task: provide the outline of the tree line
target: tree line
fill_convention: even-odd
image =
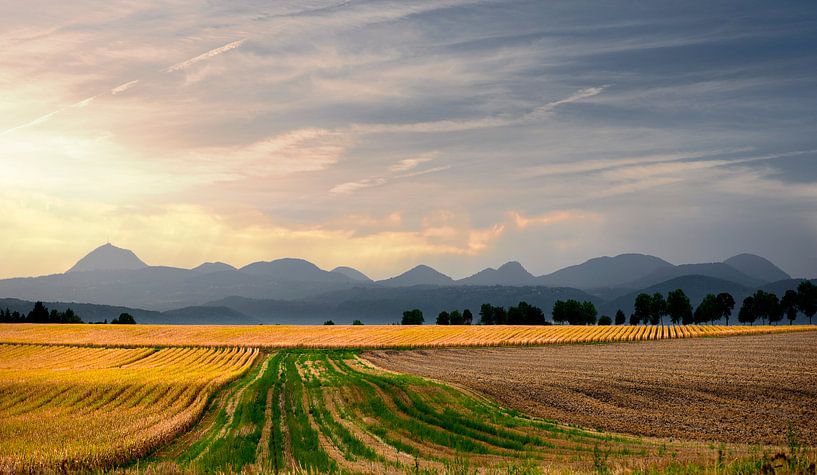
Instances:
[[[633,311],[628,319],[620,308],[613,318],[606,315],[597,318],[596,306],[590,301],[579,302],[573,299],[555,301],[551,312],[552,322],[574,325],[642,325],[663,325],[665,316],[672,324],[702,324],[725,320],[727,326],[737,303],[731,293],[707,294],[694,309],[689,298],[681,288],[668,292],[666,297],[661,293],[641,293],[636,296]],[[752,324],[758,320],[774,324],[786,317],[792,324],[800,312],[806,315],[811,323],[817,311],[817,286],[805,279],[798,286],[797,290],[787,290],[780,300],[773,292],[759,290],[744,299],[736,317],[741,324]],[[481,305],[478,324],[483,325],[550,325],[542,309],[523,301],[507,309],[487,303]],[[474,316],[468,308],[464,310],[440,311],[436,320],[437,325],[472,325]],[[423,312],[417,308],[403,312],[402,325],[422,325],[424,321]]]
[[[38,301],[34,305],[33,309],[24,315],[17,311],[11,312],[7,307],[4,311],[0,311],[0,323],[83,323],[82,319],[72,309],[68,308],[63,312],[53,309],[50,311],[45,307],[43,303]]]
[[[0,310],[0,323],[38,323],[61,324],[85,323],[78,314],[73,311],[70,307],[62,312],[55,309],[50,310],[40,301],[36,301],[31,311],[26,314],[22,314],[18,311],[10,311],[9,307],[4,310]],[[133,316],[127,313],[123,313],[111,321],[112,324],[135,324],[136,322]],[[103,323],[108,323],[106,319]]]
[[[631,325],[662,325],[664,317],[668,317],[673,324],[697,324],[710,323],[722,320],[728,325],[736,304],[732,295],[726,292],[706,295],[694,310],[689,299],[680,288],[668,293],[666,298],[660,293],[653,294],[641,293],[635,298],[634,309],[628,320]],[[754,324],[758,319],[765,323],[775,323],[781,321],[785,316],[791,324],[795,321],[799,312],[808,316],[810,325],[817,310],[817,287],[811,281],[802,281],[796,290],[787,290],[780,300],[775,293],[759,290],[744,299],[738,313],[738,322],[745,324]],[[615,324],[620,325],[625,324],[625,314],[619,309],[615,317]]]

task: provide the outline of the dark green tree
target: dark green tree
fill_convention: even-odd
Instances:
[[[615,314],[615,325],[624,325],[626,322],[626,317],[624,313],[621,309],[618,309]]]
[[[492,325],[496,324],[494,313],[494,307],[490,304],[486,303],[481,305],[479,314],[480,318],[479,323],[482,325]]]
[[[667,313],[669,316],[672,323],[677,324],[681,323],[686,324],[691,324],[693,321],[693,313],[691,304],[689,299],[681,288],[668,292],[667,301]]]
[[[467,307],[463,312],[462,317],[464,326],[465,325],[471,325],[473,322],[473,315],[469,308],[468,310]]]
[[[729,319],[731,316],[736,303],[732,295],[726,292],[721,292],[716,297],[717,299],[720,316],[721,317],[725,318],[727,327],[729,324]]]
[[[789,289],[785,293],[781,300],[780,305],[791,325],[793,324],[797,317],[798,309],[798,294],[795,290]]]
[[[694,322],[697,324],[708,323],[717,320],[721,316],[716,294],[708,294],[703,299],[696,309],[693,315]]]
[[[798,309],[807,316],[809,320],[809,324],[812,324],[812,319],[817,312],[817,285],[814,285],[811,281],[805,280],[798,285]]]
[[[357,319],[352,322],[352,325],[356,326],[360,326],[365,324],[361,321],[362,320]]]
[[[667,304],[662,294],[660,293],[655,293],[652,297],[650,308],[650,321],[652,325],[656,325],[663,324],[663,318],[667,313]]]
[[[327,326],[331,326],[335,325],[334,321],[332,320],[328,320],[324,322],[323,325]]]
[[[462,315],[460,311],[459,310],[455,310],[450,313],[450,324],[453,325],[462,325],[464,324],[464,320]]]
[[[612,324],[612,320],[609,316],[605,315],[604,315],[600,317],[599,318],[597,324],[600,326],[608,326]]]
[[[32,309],[29,313],[26,320],[30,323],[48,323],[49,319],[49,312],[48,310],[41,301],[37,301]]]
[[[634,304],[634,313],[637,322],[642,322],[645,324],[649,324],[651,320],[652,302],[652,298],[649,294],[641,293],[636,298]]]
[[[436,325],[450,325],[451,323],[450,316],[448,312],[444,310],[438,314],[436,321]]]
[[[413,310],[403,311],[403,317],[401,323],[403,325],[422,325],[424,322],[423,314],[421,310],[417,309],[411,309]]]
[[[500,307],[494,307],[494,324],[499,325],[504,325],[508,323],[508,319],[507,312],[504,307],[498,306]]]
[[[748,323],[752,325],[756,321],[757,317],[755,310],[755,300],[753,296],[748,296],[743,300],[742,305],[739,311],[738,318],[739,323]]]
[[[127,313],[122,313],[119,317],[112,320],[111,323],[114,324],[135,324],[136,322],[134,318],[134,317]]]

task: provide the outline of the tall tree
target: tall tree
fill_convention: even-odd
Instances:
[[[693,313],[691,304],[689,299],[681,288],[668,292],[667,301],[667,312],[673,324],[683,323],[684,324],[689,324],[693,322]]]
[[[667,304],[662,294],[660,293],[655,293],[652,297],[650,305],[650,320],[652,325],[656,325],[663,324],[663,317],[667,312]]]
[[[403,311],[403,317],[401,323],[403,325],[422,325],[424,322],[423,314],[421,310],[417,309],[411,309],[413,310]]]
[[[755,300],[753,296],[749,296],[743,299],[742,305],[739,311],[738,318],[739,323],[748,323],[752,325],[756,321],[757,317],[755,310]]]
[[[605,315],[602,315],[598,320],[597,324],[600,326],[608,326],[612,324],[612,320],[609,316]]]
[[[473,321],[473,315],[469,308],[468,310],[467,307],[463,312],[462,316],[463,322],[463,324],[467,325],[471,325]]]
[[[624,313],[621,309],[620,310],[619,308],[615,314],[615,325],[624,325],[626,322],[626,317]]]
[[[450,325],[450,316],[448,312],[444,310],[438,314],[436,321],[436,325]]]
[[[711,322],[721,317],[716,294],[707,294],[695,310],[693,317],[696,324],[706,323]]]
[[[486,303],[481,305],[479,314],[480,318],[479,323],[483,325],[491,325],[496,324],[494,317],[494,307],[490,304]]]
[[[49,312],[48,310],[41,301],[37,301],[32,309],[29,313],[27,317],[27,321],[31,323],[47,323],[49,320]]]
[[[781,308],[792,326],[797,317],[798,309],[798,293],[792,289],[788,289],[785,293],[780,302]]]
[[[718,293],[717,297],[718,306],[721,317],[725,318],[727,327],[729,324],[729,319],[731,316],[735,305],[735,301],[732,295],[726,292]]]
[[[453,325],[462,325],[464,322],[463,317],[459,310],[455,310],[450,313],[450,324]]]
[[[809,320],[809,324],[812,324],[812,319],[817,312],[817,285],[814,285],[811,281],[805,280],[798,285],[798,309],[807,316]]]
[[[497,306],[499,307],[494,307],[494,323],[497,325],[504,325],[508,323],[508,318],[506,309],[501,306]]]
[[[634,304],[634,314],[638,322],[642,322],[647,324],[652,320],[650,319],[652,308],[652,298],[649,294],[641,293],[636,298]]]

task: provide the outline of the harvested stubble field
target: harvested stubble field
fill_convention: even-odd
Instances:
[[[494,398],[502,404],[540,417],[613,432],[683,439],[785,445],[789,423],[802,443],[817,447],[817,332],[806,332],[730,338],[645,342],[636,344],[568,345],[531,348],[475,349],[446,349],[366,352],[363,356],[375,364],[391,370],[421,375],[467,387]]]
[[[0,343],[52,344],[96,346],[164,346],[168,347],[185,346],[216,347],[234,346],[258,348],[376,348],[546,345],[551,344],[654,340],[804,331],[814,331],[816,326],[564,326],[411,326],[389,325],[354,326],[296,326],[292,325],[244,326],[104,325],[87,325],[0,324]]]
[[[211,395],[220,387],[243,373],[255,360],[259,350],[186,348],[182,349],[117,349],[22,345],[0,345],[0,473],[20,473],[59,472],[112,466],[145,455],[192,426],[204,411]]]

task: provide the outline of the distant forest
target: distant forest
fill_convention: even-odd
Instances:
[[[554,303],[551,313],[552,322],[546,320],[543,310],[524,301],[507,309],[487,303],[480,306],[478,325],[549,325],[553,323],[576,325],[623,325],[628,322],[632,325],[663,325],[666,316],[672,324],[699,324],[719,322],[723,319],[728,326],[736,304],[732,295],[726,292],[706,295],[694,310],[690,300],[682,289],[676,289],[665,296],[661,293],[650,294],[642,293],[635,297],[634,311],[628,318],[620,308],[613,317],[605,315],[598,317],[595,305],[589,301],[580,302],[574,299],[558,300]],[[743,324],[753,324],[759,320],[763,323],[774,324],[786,318],[792,324],[800,312],[806,315],[811,325],[817,310],[817,286],[809,281],[802,281],[796,290],[787,290],[781,299],[775,293],[759,290],[744,299],[738,313],[738,321]],[[471,325],[474,318],[470,309],[439,312],[436,321],[436,325]],[[403,312],[402,325],[422,325],[425,320],[421,310],[414,309]]]
[[[71,308],[67,308],[62,312],[55,309],[49,310],[41,301],[37,301],[34,305],[31,311],[26,314],[22,314],[18,311],[11,311],[7,308],[4,310],[0,310],[0,323],[36,323],[59,324],[69,324],[84,323],[80,316],[74,312]],[[111,323],[116,324],[136,324],[135,319],[127,313],[122,313],[119,317],[112,320]],[[106,319],[104,323],[108,323]]]

